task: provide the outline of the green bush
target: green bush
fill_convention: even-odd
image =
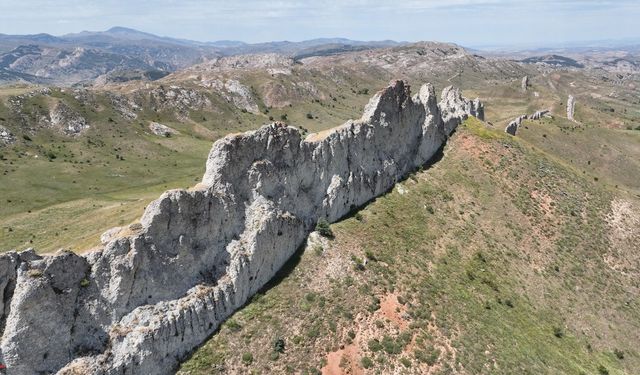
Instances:
[[[309,113],[306,114],[307,119],[312,119],[314,118],[313,114]]]
[[[553,332],[554,336],[558,338],[562,338],[564,335],[564,333],[561,327],[559,327],[555,326],[554,328],[553,326]]]
[[[411,360],[405,357],[402,357],[400,360],[403,366],[408,368],[411,367]]]
[[[233,332],[237,332],[241,330],[242,328],[242,326],[235,320],[231,319],[227,321],[226,325],[229,330]]]
[[[273,351],[279,353],[284,353],[285,349],[285,343],[284,339],[278,337],[274,339],[273,344]]]
[[[335,236],[334,235],[327,220],[324,218],[320,218],[317,223],[315,229],[321,236],[328,238],[332,238]]]
[[[246,352],[242,355],[242,360],[243,364],[248,365],[250,365],[253,361],[253,357],[252,353]]]
[[[599,374],[604,375],[609,375],[609,371],[608,370],[605,366],[601,365],[599,365],[598,370]]]
[[[615,349],[614,352],[615,356],[619,359],[621,360],[624,359],[624,352],[618,349]]]
[[[362,367],[366,369],[373,367],[374,363],[372,359],[368,357],[364,356],[366,357],[362,357],[361,362]]]
[[[373,339],[368,341],[368,349],[373,352],[377,352],[381,350],[382,349],[382,345],[380,343],[377,339]]]

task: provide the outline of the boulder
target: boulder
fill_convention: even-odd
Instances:
[[[154,134],[160,136],[169,137],[172,135],[180,134],[177,130],[162,124],[155,122],[150,122],[149,127],[150,131]]]

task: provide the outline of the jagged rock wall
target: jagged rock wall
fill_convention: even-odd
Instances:
[[[505,129],[505,132],[513,136],[515,136],[518,130],[522,123],[525,119],[534,120],[538,120],[544,117],[550,117],[550,110],[539,110],[530,115],[523,115],[516,117],[513,121],[509,122]]]
[[[528,88],[529,84],[529,80],[528,76],[524,76],[521,82],[521,88],[523,92],[526,92]]]
[[[360,120],[350,121],[337,128],[302,139],[297,129],[276,123],[242,134],[229,136],[215,143],[210,153],[202,183],[190,190],[170,190],[149,205],[140,222],[123,229],[110,231],[101,250],[82,256],[67,252],[41,257],[33,253],[10,253],[0,256],[3,336],[0,346],[9,374],[57,373],[64,374],[163,374],[172,372],[180,359],[214,332],[219,324],[265,284],[305,240],[319,218],[334,221],[390,189],[397,181],[430,159],[444,143],[448,135],[469,115],[483,117],[482,103],[463,99],[456,88],[446,88],[438,105],[432,85],[425,85],[411,98],[409,87],[402,81],[396,81],[373,97]]]

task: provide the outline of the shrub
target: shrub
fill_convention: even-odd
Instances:
[[[365,250],[365,256],[368,260],[373,261],[377,261],[377,259],[375,255],[369,250]]]
[[[321,236],[328,238],[332,238],[335,236],[334,235],[327,220],[324,218],[320,218],[317,223],[315,229]]]
[[[282,114],[280,117],[281,120],[283,121],[287,121],[287,114]]]
[[[242,355],[242,360],[243,364],[248,365],[250,365],[253,361],[253,357],[252,353],[246,352]]]
[[[402,357],[400,360],[403,366],[408,368],[411,367],[411,360],[405,357]]]
[[[85,278],[80,281],[80,286],[83,287],[88,287],[90,283],[88,279]]]
[[[624,359],[624,352],[618,349],[615,349],[614,352],[615,356],[619,359],[621,360]]]
[[[554,328],[553,326],[553,332],[554,336],[558,338],[562,338],[564,335],[564,333],[561,327],[559,327],[555,326]]]
[[[377,352],[381,350],[382,349],[382,345],[380,343],[377,339],[373,339],[368,341],[368,349],[373,352]]]
[[[362,357],[361,362],[361,364],[363,368],[367,369],[371,368],[374,364],[373,360],[371,358],[364,356],[366,357]]]
[[[401,353],[402,352],[402,348],[399,342],[398,342],[389,336],[385,335],[382,340],[382,344],[384,351],[388,354],[392,354],[392,355]]]
[[[285,343],[284,339],[278,337],[274,339],[273,344],[273,351],[279,353],[284,353],[285,349]]]
[[[608,370],[605,366],[599,364],[598,369],[599,374],[604,375],[609,375],[609,371]]]
[[[306,114],[307,119],[312,119],[314,118],[313,114],[309,113]]]
[[[226,325],[229,330],[233,332],[237,332],[241,330],[242,326],[235,320],[231,319],[227,321]]]

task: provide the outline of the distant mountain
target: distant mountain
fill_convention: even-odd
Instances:
[[[324,38],[298,42],[284,41],[250,44],[244,42],[228,40],[204,42],[160,36],[124,27],[114,27],[104,31],[86,31],[58,36],[46,34],[22,35],[8,35],[0,34],[0,83],[25,82],[40,83],[44,81],[56,84],[67,85],[82,83],[90,83],[100,76],[103,81],[130,79],[153,79],[218,57],[260,53],[276,53],[295,58],[334,54],[376,48],[395,46],[402,44],[394,41],[357,41],[341,38]]]
[[[528,58],[521,60],[522,63],[529,64],[543,64],[558,67],[566,67],[583,68],[584,65],[575,60],[571,58],[553,54],[554,55],[537,56]]]

